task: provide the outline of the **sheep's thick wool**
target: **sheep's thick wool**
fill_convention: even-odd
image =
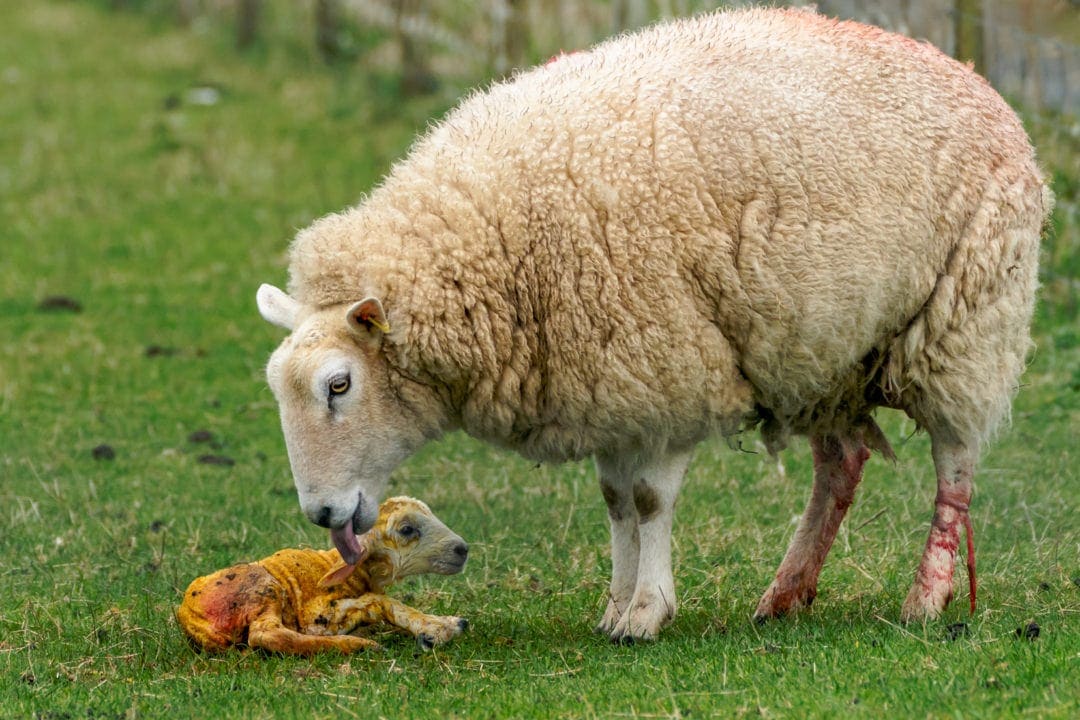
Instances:
[[[769,444],[779,448],[788,432],[841,431],[881,404],[905,408],[922,424],[946,424],[962,437],[983,440],[1005,416],[1028,350],[1040,231],[1051,203],[1018,117],[982,78],[926,43],[801,11],[751,10],[669,23],[561,58],[471,96],[428,133],[360,205],[317,222],[298,236],[291,250],[291,294],[305,305],[328,306],[375,294],[383,300],[394,328],[385,347],[390,366],[406,377],[440,384],[449,414],[469,432],[545,461],[586,456],[601,448],[647,444],[658,438],[679,446],[762,419]]]

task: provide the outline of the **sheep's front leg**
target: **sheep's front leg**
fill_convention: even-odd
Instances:
[[[625,611],[629,606],[636,586],[639,557],[638,515],[633,500],[631,475],[616,462],[598,458],[597,463],[602,494],[608,509],[611,537],[612,574],[608,595],[607,608],[595,631],[611,636]]]
[[[436,645],[446,643],[467,629],[468,621],[461,617],[428,615],[386,595],[374,593],[366,593],[358,597],[339,600],[335,603],[335,614],[331,619],[342,627],[352,629],[382,621],[406,631],[415,637],[421,648],[430,649]]]
[[[967,555],[970,607],[972,614],[975,609],[976,588],[974,546],[968,507],[972,496],[972,483],[977,454],[973,448],[962,444],[944,442],[932,436],[932,449],[937,477],[937,492],[931,529],[914,583],[902,607],[901,618],[905,623],[936,618],[945,608],[953,597],[953,578],[961,524],[965,527],[967,538]]]
[[[855,490],[861,479],[864,465],[870,454],[861,439],[815,436],[810,439],[813,454],[814,468],[813,490],[793,539],[772,583],[761,598],[754,615],[755,621],[760,622],[812,604],[816,596],[818,580],[822,566],[834,540],[841,522],[854,498]]]
[[[633,507],[637,530],[637,566],[633,592],[621,610],[620,616],[610,634],[613,641],[620,642],[655,639],[662,627],[674,618],[677,607],[671,561],[671,535],[675,500],[693,451],[669,453],[656,459],[640,459],[609,464],[613,473],[604,476],[617,478],[620,499],[629,496]],[[624,590],[622,584],[628,575],[625,571],[617,578],[616,547],[617,536],[613,533],[613,576],[611,605]],[[621,559],[628,560],[628,552]]]

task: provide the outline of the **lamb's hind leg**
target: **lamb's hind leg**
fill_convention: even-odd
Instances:
[[[810,605],[816,596],[819,574],[841,523],[853,499],[856,488],[861,479],[864,465],[870,454],[859,433],[856,437],[814,436],[810,438],[814,464],[814,483],[812,493],[791,543],[772,583],[759,602],[753,618],[759,622]]]
[[[249,629],[248,646],[278,653],[308,656],[323,652],[334,651],[349,653],[364,649],[381,649],[376,642],[370,639],[346,635],[318,636],[304,634],[283,626],[279,612],[268,612],[252,622]]]
[[[936,618],[943,610],[953,597],[953,580],[960,528],[964,526],[967,537],[970,612],[974,612],[976,591],[974,551],[971,525],[968,509],[972,493],[972,480],[978,452],[966,444],[944,441],[935,435],[932,439],[932,449],[938,484],[933,520],[930,532],[914,583],[902,607],[901,618],[905,623]]]

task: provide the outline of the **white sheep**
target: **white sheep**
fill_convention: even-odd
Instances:
[[[594,456],[610,517],[613,569],[608,606],[598,628],[616,640],[651,639],[676,613],[670,549],[673,502],[695,445],[711,433],[731,434],[757,424],[774,452],[793,434],[809,436],[815,464],[813,492],[786,556],[755,611],[757,619],[781,615],[813,601],[819,572],[872,449],[892,453],[871,415],[877,406],[903,409],[931,436],[938,486],[933,525],[902,619],[934,618],[950,600],[960,525],[965,523],[979,448],[1006,417],[1028,350],[1040,233],[1052,200],[1015,113],[979,75],[925,43],[803,11],[754,9],[665,23],[558,59],[469,97],[418,142],[361,204],[313,223],[292,244],[289,295],[265,284],[256,297],[263,317],[293,332],[271,357],[266,374],[276,396],[301,506],[311,520],[328,528],[346,560],[356,551],[355,533],[370,528],[391,471],[426,441],[454,428],[544,462]]]

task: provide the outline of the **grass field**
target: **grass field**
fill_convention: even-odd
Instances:
[[[809,489],[810,455],[802,444],[774,459],[712,443],[701,447],[681,496],[674,542],[681,613],[657,644],[619,648],[590,632],[603,607],[608,569],[606,514],[589,464],[536,467],[456,434],[428,448],[395,474],[390,491],[419,495],[472,544],[472,558],[463,576],[408,582],[396,592],[420,608],[469,617],[471,632],[443,649],[420,655],[409,637],[381,634],[386,652],[305,660],[240,652],[211,658],[191,651],[172,617],[184,588],[196,575],[298,543],[323,546],[327,536],[299,513],[273,403],[261,367],[281,336],[254,311],[254,292],[260,281],[284,282],[284,248],[295,229],[358,198],[448,99],[403,103],[376,93],[386,84],[352,71],[328,70],[302,53],[263,50],[239,57],[215,34],[175,30],[139,16],[105,12],[92,4],[51,1],[0,4],[0,420],[0,718],[287,717],[701,717],[705,716],[1078,717],[1080,709],[1080,327],[1077,322],[1079,140],[1066,122],[1031,123],[1060,198],[1054,237],[1047,241],[1035,356],[1016,404],[1013,426],[982,462],[973,514],[979,556],[980,606],[972,617],[961,600],[938,622],[902,628],[896,621],[928,529],[934,485],[927,440],[898,414],[881,415],[900,462],[874,460],[823,573],[820,596],[812,611],[758,628],[748,618],[779,561]],[[1018,637],[1015,630],[1034,621],[1041,630],[1036,640]]]

